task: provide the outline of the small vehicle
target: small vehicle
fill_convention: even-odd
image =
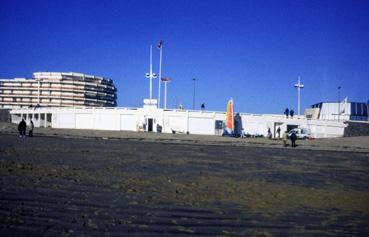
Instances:
[[[311,136],[310,130],[309,129],[301,128],[295,128],[291,130],[288,132],[288,136],[289,138],[292,133],[295,133],[297,137],[297,139],[309,139]]]

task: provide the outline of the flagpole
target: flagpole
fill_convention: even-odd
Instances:
[[[162,51],[163,45],[161,40],[159,44],[160,45],[160,49],[159,47],[160,53],[159,68],[159,72],[158,89],[158,108],[160,108],[161,91],[161,79],[162,63]]]
[[[150,45],[150,101],[152,98],[152,77],[153,79],[152,74],[153,76],[152,69],[152,45]]]
[[[167,106],[167,82],[164,83],[165,88],[163,89],[165,89],[164,100],[164,107],[166,110]]]
[[[164,109],[167,109],[167,85],[170,80],[171,82],[171,78],[167,77],[168,78],[162,78],[162,82],[164,83]]]

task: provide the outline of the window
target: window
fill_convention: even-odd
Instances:
[[[367,105],[364,104],[363,109],[363,114],[364,116],[368,116],[368,109]]]
[[[351,103],[351,115],[356,115],[356,103]]]
[[[357,115],[362,115],[362,103],[357,103]]]

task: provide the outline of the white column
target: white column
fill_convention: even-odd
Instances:
[[[152,78],[153,80],[152,75],[152,45],[150,45],[150,99],[152,99]]]
[[[300,83],[300,75],[298,78],[298,83],[293,86],[296,88],[297,88],[298,96],[298,115],[300,115],[300,92],[301,88],[304,88],[304,85]]]
[[[167,83],[169,82],[165,82],[164,84],[165,88],[163,89],[165,89],[164,100],[165,104],[164,105],[165,110],[167,107]]]
[[[159,69],[159,73],[158,88],[158,108],[160,108],[161,92],[161,83],[162,67],[162,50],[163,46],[161,42],[160,44],[160,49],[159,47],[160,52],[160,56]]]
[[[155,73],[153,73],[152,68],[152,45],[150,45],[150,72],[148,73],[146,73],[146,79],[147,77],[150,81],[150,101],[152,98],[152,79],[156,78],[157,77]]]

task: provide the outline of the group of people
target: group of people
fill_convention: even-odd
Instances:
[[[291,141],[291,145],[292,147],[296,147],[296,143],[297,137],[295,133],[291,133],[289,137],[287,132],[286,130],[283,134],[282,138],[283,140],[283,146],[286,147],[288,145],[287,142],[289,138]],[[279,126],[276,131],[277,133],[277,138],[280,139],[281,128]],[[271,139],[272,139],[272,134],[270,128],[268,128],[268,138]]]
[[[294,114],[294,110],[293,109],[289,110],[287,107],[284,112],[284,113],[286,116],[287,119],[290,115],[291,118],[293,118]]]
[[[286,147],[288,146],[288,143],[287,142],[289,138],[291,141],[291,147],[296,147],[296,143],[297,137],[295,133],[293,131],[290,135],[289,137],[287,131],[285,131],[283,135],[283,146]]]
[[[19,138],[20,137],[25,137],[26,135],[26,133],[27,125],[24,119],[22,119],[18,125]],[[34,124],[32,120],[30,120],[29,131],[28,137],[29,135],[29,137],[33,137]]]

